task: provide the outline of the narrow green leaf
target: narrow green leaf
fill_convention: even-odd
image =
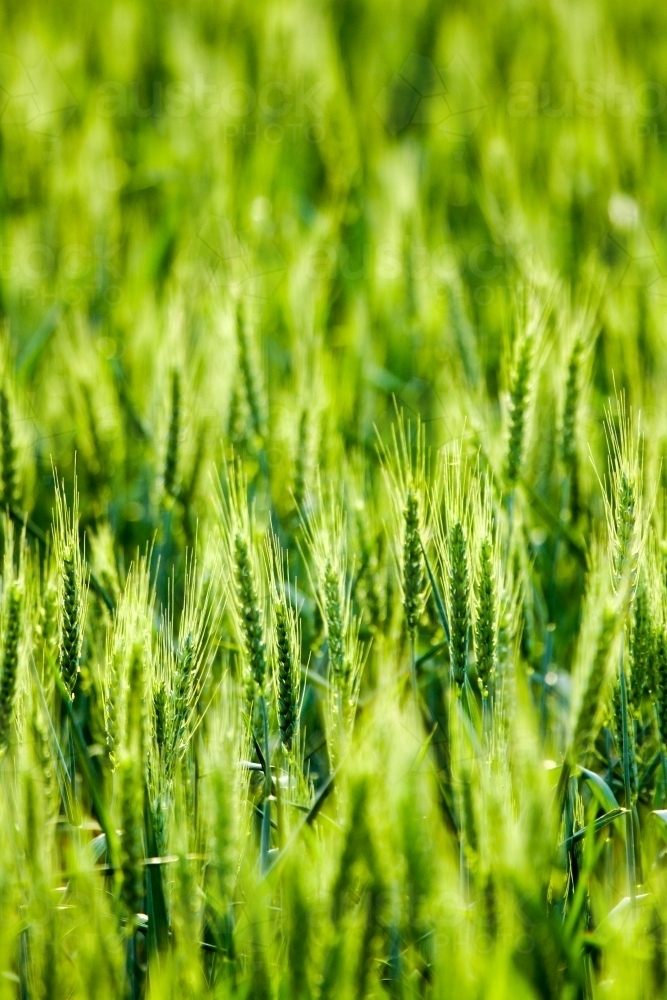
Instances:
[[[662,759],[662,751],[658,750],[643,770],[638,780],[638,790],[641,791],[647,786],[660,764]]]
[[[418,657],[415,662],[415,667],[420,667],[439,652],[447,647],[448,643],[448,639],[445,639],[431,647]]]
[[[651,814],[656,817],[660,831],[665,840],[667,841],[667,810],[653,810]]]
[[[450,630],[444,603],[431,567],[426,550],[422,541],[421,543],[422,551],[429,580],[434,596],[437,611],[440,622],[446,637],[448,643],[450,640]]]
[[[58,670],[54,665],[54,678],[62,699],[62,703],[69,719],[71,730],[78,754],[82,777],[91,797],[97,817],[106,836],[107,856],[109,864],[114,869],[117,855],[116,846],[116,833],[107,811],[100,785],[94,771],[87,745],[74,711],[72,702]]]
[[[157,852],[157,840],[155,833],[152,811],[149,807],[149,797],[146,793],[145,798],[146,805],[144,810],[145,824],[146,846],[149,857],[146,861],[146,902],[148,913],[148,941],[151,951],[162,951],[167,947],[169,939],[169,922],[161,866],[150,864]]]
[[[593,830],[597,832],[627,813],[629,811],[619,806],[596,820],[593,825]],[[588,826],[581,829],[562,842],[561,846],[568,848],[579,842],[585,838],[589,829]]]
[[[588,783],[593,794],[601,806],[607,810],[619,809],[619,804],[612,790],[606,781],[598,774],[581,766],[580,770],[581,774]]]

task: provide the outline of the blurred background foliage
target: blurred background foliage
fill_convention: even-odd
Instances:
[[[0,309],[7,321],[25,420],[23,446],[37,461],[31,501],[44,519],[51,504],[50,456],[68,477],[76,449],[83,483],[83,521],[94,521],[100,496],[110,507],[113,528],[129,547],[151,535],[149,453],[158,448],[176,325],[182,329],[179,349],[188,360],[192,409],[214,436],[225,426],[236,354],[224,316],[230,293],[247,295],[261,339],[261,358],[275,427],[287,422],[313,387],[313,363],[336,390],[331,419],[344,433],[344,447],[367,449],[392,409],[391,395],[422,415],[436,445],[461,432],[463,393],[473,409],[489,404],[492,417],[502,380],[503,346],[511,335],[512,287],[530,264],[560,277],[567,294],[605,288],[593,376],[600,398],[611,392],[612,375],[634,403],[652,411],[664,366],[666,85],[662,74],[664,37],[661,9],[647,3],[452,5],[350,3],[194,4],[185,9],[147,3],[73,4],[65,17],[59,4],[3,4],[0,70]],[[277,432],[272,456],[280,466],[282,442]]]
[[[657,996],[667,980],[662,941],[665,892],[660,837],[645,815],[665,797],[655,771],[664,749],[647,722],[642,814],[645,857],[655,860],[653,892],[625,941],[621,836],[595,858],[577,855],[599,922],[576,892],[574,840],[558,871],[563,832],[552,820],[554,783],[541,758],[561,753],[584,584],[585,545],[605,521],[603,477],[610,464],[601,415],[609,397],[623,392],[629,409],[643,411],[645,476],[663,518],[667,364],[667,10],[646,0],[568,3],[298,2],[216,3],[6,1],[0,9],[0,298],[2,383],[9,395],[18,466],[17,501],[31,519],[33,540],[51,529],[55,467],[72,501],[75,467],[91,577],[89,616],[74,712],[115,819],[122,804],[105,742],[100,676],[130,562],[150,545],[158,607],[171,601],[182,655],[187,550],[203,549],[220,524],[210,502],[228,458],[239,456],[259,525],[276,530],[302,586],[303,667],[321,675],[304,686],[310,784],[298,806],[307,813],[332,772],[318,695],[327,667],[325,631],[297,509],[316,508],[316,472],[346,513],[347,579],[367,656],[361,681],[359,753],[329,815],[302,834],[307,848],[272,881],[259,879],[247,841],[238,848],[234,902],[223,871],[225,822],[205,840],[187,774],[174,779],[174,819],[165,844],[145,843],[146,857],[169,846],[168,914],[150,910],[148,949],[155,924],[176,943],[171,959],[151,970],[154,996],[216,994],[270,997],[279,968],[281,996],[341,995],[593,997],[595,972],[640,996],[627,963],[637,960]],[[507,427],[510,361],[521,326],[521,287],[537,282],[549,304],[534,370],[536,407],[530,408],[516,550],[510,552],[517,689],[508,755],[496,772],[461,768],[454,821],[441,786],[449,766],[442,662],[423,668],[424,699],[442,731],[423,732],[381,681],[406,660],[395,530],[381,485],[376,441],[388,440],[398,409],[422,425],[432,452],[457,440],[500,480]],[[39,876],[29,871],[7,822],[2,835],[21,862],[6,879],[1,994],[65,995],[48,985],[51,964],[71,994],[118,996],[144,963],[144,954],[130,956],[98,873],[68,827]],[[589,338],[576,431],[580,449],[581,505],[571,538],[563,514],[559,429],[572,329],[586,313]],[[216,690],[188,765],[228,777],[236,767],[221,736],[228,709]],[[45,564],[30,619],[46,656],[54,656],[53,567]],[[226,617],[211,640],[212,679],[235,676],[242,645]],[[421,656],[446,643],[431,581],[415,639]],[[582,847],[592,792],[569,800],[566,832]],[[265,800],[233,779],[229,814]],[[35,828],[28,781],[12,801],[27,832]],[[31,975],[22,966],[27,905],[35,906]],[[81,805],[99,836],[100,805],[80,777]],[[58,918],[36,897],[57,882],[67,899]],[[224,797],[204,783],[201,811],[224,815]],[[480,844],[449,834],[478,811]],[[609,786],[627,792],[608,746]],[[159,664],[176,657],[159,626]],[[537,683],[555,676],[548,708]],[[216,863],[196,868],[202,843]],[[550,715],[537,738],[534,708]],[[261,754],[245,743],[254,777]],[[19,903],[32,875],[37,896]],[[50,819],[65,826],[58,800]]]

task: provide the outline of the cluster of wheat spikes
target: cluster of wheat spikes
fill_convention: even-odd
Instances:
[[[649,0],[456,0],[195,0],[8,0],[0,5],[0,1000],[639,1000],[667,997],[667,4]]]
[[[53,519],[47,532],[26,514],[28,471],[18,464],[15,438],[21,394],[9,385],[0,392],[3,504],[0,702],[2,971],[9,989],[25,997],[367,997],[590,996],[632,996],[623,963],[630,962],[644,995],[658,995],[667,978],[661,931],[667,900],[664,853],[667,836],[667,502],[651,440],[619,391],[584,426],[597,324],[596,310],[573,308],[535,277],[518,293],[500,418],[484,420],[470,403],[470,422],[451,443],[431,444],[424,425],[395,406],[391,429],[365,452],[346,449],[333,425],[335,387],[324,378],[320,406],[306,402],[291,425],[291,461],[276,461],[272,401],[259,366],[258,332],[230,302],[239,350],[226,427],[216,435],[199,423],[191,369],[171,347],[162,386],[166,400],[149,504],[155,533],[144,548],[128,553],[98,504],[52,470]],[[538,419],[547,397],[556,407],[554,447],[546,452]],[[548,489],[532,482],[535,457],[548,464]],[[595,443],[594,461],[584,464],[589,435]]]

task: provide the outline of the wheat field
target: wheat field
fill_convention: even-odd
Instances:
[[[667,10],[643,0],[457,2],[352,0],[195,2],[4,0],[0,15],[0,1000],[247,998],[251,1000],[441,1000],[653,1000],[667,992]]]

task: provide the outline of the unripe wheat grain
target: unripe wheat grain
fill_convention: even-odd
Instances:
[[[530,379],[532,362],[533,338],[526,335],[520,342],[510,390],[510,422],[507,455],[505,469],[505,477],[508,488],[513,490],[520,477],[524,454],[527,410],[529,399]]]
[[[16,499],[17,478],[16,461],[16,454],[8,394],[4,387],[0,387],[0,444],[2,459],[2,490],[0,496],[0,504],[4,507],[9,507]]]
[[[561,450],[561,456],[566,473],[569,478],[569,502],[573,517],[576,518],[579,507],[579,461],[576,432],[580,390],[580,374],[583,345],[578,337],[574,343],[568,364],[568,372],[566,384],[562,423]]]
[[[171,377],[171,406],[164,474],[164,490],[166,495],[175,498],[178,493],[178,483],[181,425],[181,390],[180,375],[177,369],[173,369]]]
[[[403,578],[403,598],[406,627],[411,638],[414,638],[423,603],[424,576],[423,557],[421,546],[419,510],[417,495],[413,489],[408,489],[404,514]]]
[[[450,651],[452,675],[459,694],[465,681],[467,665],[470,620],[469,599],[469,579],[467,545],[463,527],[460,521],[456,521],[452,529],[450,544],[450,622],[451,636]]]
[[[292,753],[298,718],[297,694],[295,680],[295,666],[293,654],[288,613],[283,601],[278,599],[274,608],[276,636],[276,653],[278,672],[278,718],[281,741],[287,753]]]
[[[478,680],[483,697],[488,697],[493,683],[495,668],[496,623],[495,618],[495,591],[492,560],[492,548],[490,540],[486,538],[482,542],[479,559],[479,580],[477,590],[477,612],[475,626],[475,640]]]
[[[22,592],[18,584],[14,582],[9,590],[6,613],[6,621],[2,665],[2,672],[0,676],[0,754],[4,754],[8,748],[10,730],[17,680],[19,652],[19,643],[21,631]]]
[[[234,548],[238,606],[241,618],[241,625],[246,647],[246,653],[253,680],[258,689],[262,690],[266,673],[266,656],[262,615],[256,588],[248,543],[239,531],[235,537]]]
[[[60,672],[67,692],[72,697],[79,669],[82,637],[82,620],[79,577],[74,553],[71,547],[64,552],[62,572],[63,576],[62,609],[59,661]]]
[[[324,573],[324,591],[325,619],[330,669],[336,684],[342,684],[346,682],[347,668],[345,654],[345,636],[339,580],[331,561],[327,560]]]

